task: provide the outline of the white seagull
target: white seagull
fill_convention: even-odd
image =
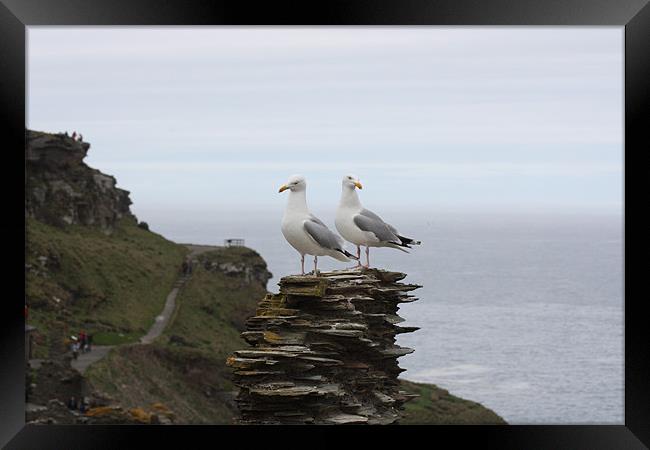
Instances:
[[[281,229],[285,239],[301,254],[301,272],[304,276],[304,255],[308,254],[314,256],[314,275],[317,275],[317,256],[329,256],[343,262],[356,258],[344,249],[344,240],[334,233],[321,221],[309,212],[306,201],[306,181],[304,177],[299,175],[294,175],[289,178],[288,182],[279,188],[279,192],[290,190],[286,209],[282,220]]]
[[[420,241],[402,236],[394,227],[382,220],[379,216],[362,207],[355,188],[363,189],[358,177],[351,175],[346,175],[342,181],[342,194],[336,215],[335,226],[342,237],[357,246],[358,266],[362,265],[360,261],[361,246],[366,246],[366,256],[367,264],[363,267],[369,267],[369,247],[390,247],[409,253],[403,248],[408,248],[412,245],[421,245]]]

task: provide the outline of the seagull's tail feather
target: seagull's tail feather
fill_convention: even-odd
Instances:
[[[406,246],[413,245],[421,245],[421,241],[417,241],[411,238],[406,237],[399,235],[396,236],[400,239],[401,243],[402,244]]]

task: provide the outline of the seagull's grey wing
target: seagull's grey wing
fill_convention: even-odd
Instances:
[[[310,220],[317,223],[318,224],[323,226],[327,228],[325,224],[319,219],[317,217],[310,213],[309,216]]]
[[[391,225],[387,223],[385,223],[388,228],[390,229],[393,234],[399,237],[399,233],[396,228],[395,228]]]
[[[399,232],[391,225],[387,223],[376,214],[371,211],[367,209],[363,208],[360,213],[362,215],[381,222],[385,224],[392,233],[396,236],[398,236]]]
[[[383,218],[382,220],[378,215],[371,211],[367,209],[363,208],[360,212],[359,214],[381,222],[383,222]]]
[[[361,213],[354,216],[353,221],[361,230],[372,232],[380,240],[386,242],[400,242],[398,237],[390,225],[386,224],[379,216],[369,211],[364,209]]]
[[[312,216],[312,219],[304,221],[304,227],[307,233],[321,246],[328,249],[341,251],[342,247],[342,240],[330,230],[319,220]]]

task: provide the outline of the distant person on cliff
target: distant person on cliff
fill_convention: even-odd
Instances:
[[[92,350],[92,344],[93,336],[94,335],[91,334],[87,335],[87,348],[89,352]]]
[[[73,131],[72,136],[71,136],[73,140],[77,141],[76,140],[77,135],[76,131]]]
[[[78,137],[79,142],[83,142],[83,138],[82,134],[79,134],[79,139]]]
[[[76,410],[77,408],[77,401],[75,397],[73,395],[68,401],[68,405],[67,403],[68,408],[72,410]]]
[[[79,346],[82,352],[84,352],[86,341],[86,336],[84,332],[85,331],[80,331],[78,335],[79,341]]]
[[[184,260],[181,267],[182,271],[183,274],[187,274],[187,260]]]
[[[191,274],[192,268],[192,262],[189,256],[186,256],[184,261],[183,262],[183,273],[184,275],[188,275]]]
[[[75,361],[78,357],[79,346],[78,342],[73,342],[71,345],[72,355],[73,353],[73,359],[75,359]]]

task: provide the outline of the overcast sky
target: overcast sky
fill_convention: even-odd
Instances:
[[[308,177],[308,202],[315,207],[336,207],[340,193],[340,179],[347,173],[357,174],[364,185],[363,201],[374,209],[390,208],[576,210],[619,211],[622,205],[623,107],[623,28],[480,27],[222,28],[28,27],[28,128],[53,132],[78,130],[92,146],[86,163],[116,177],[119,186],[131,191],[135,212],[153,210],[176,212],[184,209],[247,206],[282,208],[286,199],[276,191],[289,175],[299,173]]]

